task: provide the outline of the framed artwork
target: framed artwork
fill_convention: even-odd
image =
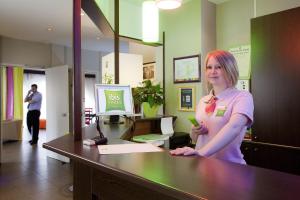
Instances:
[[[173,58],[173,62],[174,74],[173,72],[174,79],[174,83],[181,83],[196,82],[200,82],[201,80],[200,59],[200,55],[191,55],[193,56],[189,56],[183,57]]]
[[[195,88],[193,87],[179,87],[178,90],[178,94],[179,110],[182,111],[195,111]]]
[[[154,78],[155,70],[155,62],[151,62],[147,63],[144,63],[143,66],[143,80],[151,80],[153,81],[155,77]]]

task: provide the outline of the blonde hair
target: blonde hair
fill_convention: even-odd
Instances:
[[[225,75],[225,77],[229,85],[229,87],[231,87],[235,86],[238,80],[239,74],[237,63],[233,55],[227,51],[221,50],[215,50],[208,53],[205,60],[205,69],[206,71],[207,64],[209,59],[212,57],[219,63]],[[212,89],[212,85],[206,80],[206,85],[208,92]]]

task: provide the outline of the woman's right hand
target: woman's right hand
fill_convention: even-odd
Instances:
[[[204,122],[200,122],[200,124],[201,125],[197,126],[192,125],[191,132],[190,131],[190,136],[193,142],[197,142],[198,136],[201,135],[208,134],[208,130],[207,127],[202,123]]]
[[[191,134],[196,136],[201,135],[207,134],[208,133],[208,129],[207,128],[203,123],[202,121],[199,126],[195,126],[193,125],[191,130]]]

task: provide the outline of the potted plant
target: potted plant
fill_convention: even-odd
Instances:
[[[164,101],[163,96],[163,90],[160,86],[160,84],[154,84],[149,80],[145,80],[142,82],[142,86],[138,87],[136,87],[133,91],[133,96],[135,104],[142,105],[145,118],[146,117],[155,117],[161,104],[163,104]]]

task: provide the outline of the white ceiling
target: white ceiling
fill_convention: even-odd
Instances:
[[[134,4],[141,5],[143,1],[146,1],[144,0],[126,0],[126,1]],[[207,0],[213,3],[218,4],[228,1],[230,0]],[[192,0],[182,0],[182,2],[183,4],[188,2]]]
[[[46,43],[51,43],[69,46],[72,44],[72,8],[73,0],[0,0],[0,35],[24,40],[35,41]],[[100,41],[96,39],[103,35],[86,14],[82,18],[82,48],[86,49],[95,50],[99,49],[99,45]],[[53,31],[47,31],[48,27],[52,27]]]
[[[73,0],[0,0],[0,35],[19,39],[64,45],[71,46],[72,42],[72,6]],[[107,44],[110,40],[102,38],[101,40],[97,39],[103,35],[86,14],[82,18],[82,48],[101,51],[101,43]],[[217,3],[221,3],[229,0],[209,0],[212,2]],[[144,0],[126,0],[132,2],[141,2]],[[52,27],[53,31],[47,31],[48,27]],[[184,0],[183,3],[190,1],[191,0]]]

